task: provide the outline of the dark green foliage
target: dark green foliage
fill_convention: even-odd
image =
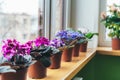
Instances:
[[[51,65],[50,58],[51,57],[47,57],[43,56],[44,57],[41,57],[40,61],[45,67],[49,67]]]
[[[41,46],[43,47],[35,48],[32,50],[30,55],[34,58],[33,59],[40,61],[45,67],[49,67],[51,63],[49,58],[52,57],[50,56],[60,52],[58,49],[52,47],[46,46],[47,47],[43,46],[45,47]]]
[[[15,55],[17,56],[13,56],[10,60],[5,59],[7,58],[1,57],[0,60],[0,66],[5,66],[3,67],[7,66],[11,66],[12,69],[17,70],[18,70],[29,67],[30,65],[34,63],[34,61],[32,61],[32,57],[28,55],[25,55],[24,57],[20,55]]]

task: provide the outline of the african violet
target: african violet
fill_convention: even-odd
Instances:
[[[36,38],[33,42],[34,45],[36,45],[32,48],[30,56],[31,55],[35,60],[40,61],[41,61],[41,62],[45,67],[49,67],[51,63],[50,60],[50,56],[59,52],[59,50],[51,46],[50,47],[50,42],[47,38],[43,37],[40,37]]]
[[[24,44],[22,44],[16,40],[14,39],[8,39],[3,41],[2,52],[3,54],[0,61],[1,65],[0,66],[2,66],[2,64],[6,65],[7,66],[11,66],[11,68],[17,70],[21,69],[26,68],[31,65],[33,61],[32,62],[32,57],[30,56],[30,52],[32,48],[31,42],[32,43],[31,41],[30,41]]]
[[[65,45],[65,43],[60,39],[54,38],[56,39],[51,40],[50,42],[50,46],[56,48],[60,50],[64,50],[63,49]]]
[[[58,32],[57,31],[56,37],[57,37],[62,40],[65,44],[66,46],[70,46],[75,44],[78,40],[84,36],[84,35],[76,31],[72,30],[62,30]]]

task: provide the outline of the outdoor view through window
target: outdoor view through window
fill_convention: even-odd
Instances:
[[[42,28],[41,27],[42,24],[38,25],[39,23],[38,24],[39,20],[38,22],[39,18],[39,16],[40,14],[42,18],[43,6],[42,8],[43,4],[43,1],[45,0],[0,0],[0,47],[2,43],[2,40],[7,39],[16,39],[21,42],[24,42],[28,40],[31,40],[37,37]]]

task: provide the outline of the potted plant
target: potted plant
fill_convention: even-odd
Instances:
[[[9,66],[17,72],[13,73],[14,72],[5,73],[1,74],[1,80],[15,80],[13,79],[18,80],[26,80],[26,77],[27,69],[32,63],[32,57],[30,55],[31,45],[31,41],[28,42],[24,44],[22,44],[16,40],[14,39],[6,39],[8,40],[4,40],[3,43],[2,50],[3,56],[1,60],[2,60],[1,63],[3,67]]]
[[[109,10],[106,12],[102,12],[101,15],[101,22],[104,24],[105,28],[109,30],[108,36],[112,38],[112,49],[115,50],[120,50],[120,6],[115,4],[109,6]]]
[[[78,33],[73,31],[74,30],[68,30],[70,29],[66,30],[63,30],[59,31],[56,35],[56,37],[62,40],[65,44],[65,45],[62,55],[62,60],[66,62],[68,62],[72,61],[72,54],[73,48],[76,43],[78,39],[76,35]]]
[[[80,47],[80,52],[86,52],[87,50],[88,41],[93,38],[94,35],[98,35],[98,33],[90,32],[87,30],[88,31],[83,30],[85,31],[79,30],[78,31],[78,32],[83,34],[84,36],[77,42],[81,44]]]
[[[37,62],[29,67],[28,72],[28,76],[31,78],[35,79],[39,79],[43,78],[47,76],[47,66],[48,68],[51,64],[50,60],[50,56],[59,52],[60,51],[54,48],[49,46],[49,40],[47,38],[43,37],[39,37],[37,38],[33,41],[33,43],[34,45],[32,49],[30,55],[34,58],[32,59],[36,61],[37,59]]]
[[[78,32],[79,31],[74,31],[72,35],[73,37],[74,35],[74,40],[72,41],[76,41],[75,42],[74,46],[75,45],[72,52],[73,57],[78,57],[79,56],[79,52],[81,51],[79,51],[81,43],[80,42],[82,38],[83,40],[84,36],[83,34]]]
[[[56,69],[60,68],[61,64],[61,57],[63,50],[63,49],[65,45],[63,41],[59,39],[56,38],[50,41],[50,46],[51,46],[59,50],[59,53],[51,56],[50,58],[51,60],[51,64],[49,68],[52,69]]]

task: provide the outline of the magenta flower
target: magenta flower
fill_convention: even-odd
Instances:
[[[29,55],[30,53],[31,48],[32,50],[32,41],[30,41],[24,44],[19,44],[21,43],[14,39],[12,40],[13,39],[8,39],[4,41],[3,40],[2,53],[3,51],[3,56],[9,60],[14,56],[16,55],[20,55],[24,56],[25,55]]]
[[[44,46],[48,46],[50,41],[46,38],[44,37],[38,37],[34,42],[36,47]]]

